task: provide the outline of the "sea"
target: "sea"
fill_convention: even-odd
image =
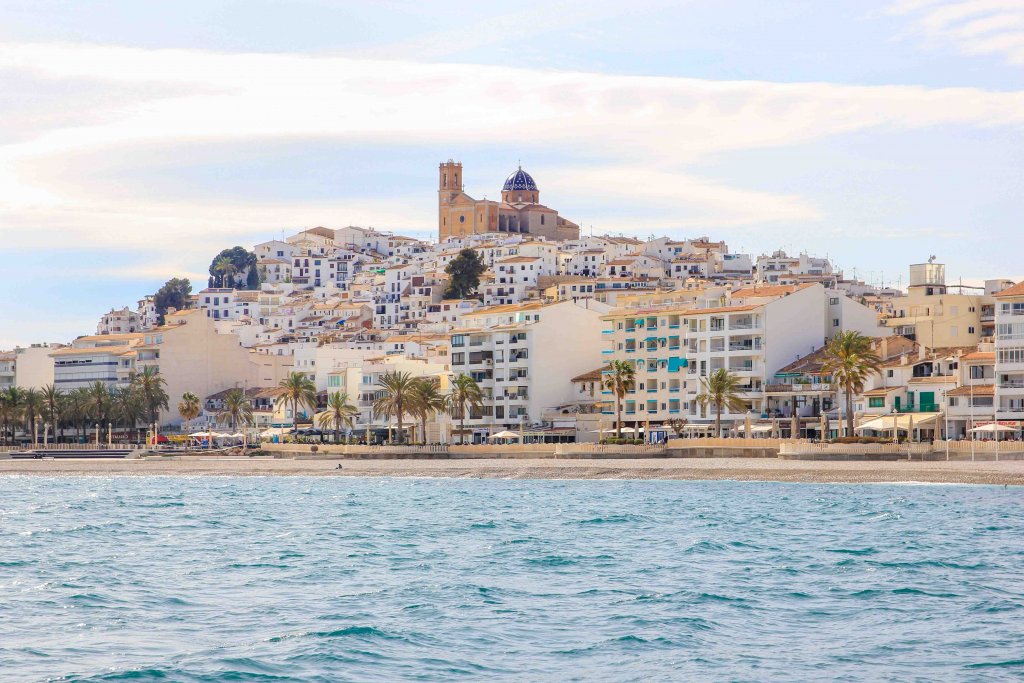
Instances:
[[[1024,677],[1024,492],[1013,487],[650,481],[568,481],[315,477],[70,477],[14,476],[0,478],[0,681],[748,681],[885,681],[1012,680]]]

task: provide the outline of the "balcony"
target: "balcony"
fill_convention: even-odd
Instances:
[[[907,405],[901,406],[898,410],[899,413],[911,413],[934,412],[941,412],[941,405],[934,403],[922,403],[917,405]]]

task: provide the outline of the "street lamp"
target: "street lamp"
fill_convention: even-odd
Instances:
[[[891,412],[893,416],[894,421],[893,426],[894,426],[893,430],[894,432],[893,443],[898,445],[898,411],[896,407],[893,407]]]

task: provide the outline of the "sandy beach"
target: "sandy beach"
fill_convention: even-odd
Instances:
[[[613,459],[603,460],[569,459],[378,460],[347,460],[327,458],[320,460],[191,457],[127,460],[60,459],[56,460],[0,460],[0,475],[95,476],[171,476],[175,475],[252,476],[323,476],[454,477],[519,479],[655,479],[678,480],[731,480],[832,483],[913,482],[932,483],[1024,485],[1024,461],[855,462],[778,460],[758,458]]]

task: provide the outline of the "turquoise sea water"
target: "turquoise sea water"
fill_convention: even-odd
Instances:
[[[303,478],[0,478],[0,681],[374,681],[429,680],[622,681],[716,680],[1002,680],[1024,676],[1024,504],[1020,490],[991,487],[775,484],[771,483]]]

